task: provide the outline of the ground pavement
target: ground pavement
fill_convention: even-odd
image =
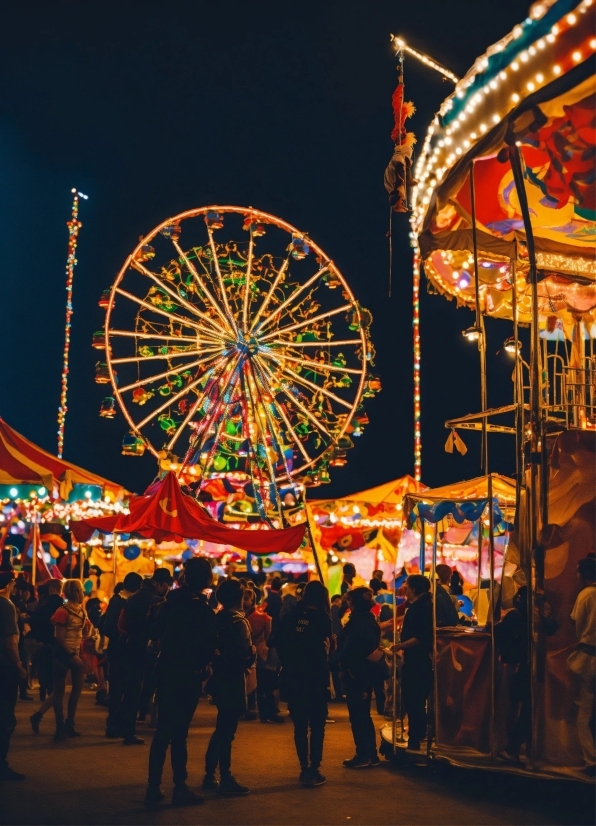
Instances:
[[[26,782],[0,784],[0,824],[346,824],[352,826],[359,824],[440,824],[444,826],[470,824],[586,824],[594,822],[593,788],[564,782],[542,781],[441,767],[437,769],[422,766],[398,770],[384,761],[380,767],[356,771],[343,768],[341,759],[352,756],[353,748],[345,705],[330,705],[330,712],[336,723],[328,724],[322,770],[329,780],[323,787],[307,788],[300,787],[290,720],[283,725],[242,722],[233,747],[233,770],[239,780],[252,788],[251,795],[243,798],[223,799],[210,795],[202,806],[180,809],[165,805],[154,811],[143,807],[150,728],[140,724],[137,732],[148,739],[146,746],[128,747],[104,737],[105,709],[95,706],[92,692],[83,692],[77,726],[84,735],[79,739],[54,744],[52,713],[45,717],[39,737],[32,733],[27,719],[37,704],[18,701],[18,722],[10,755],[12,768],[28,775]],[[214,723],[215,709],[201,699],[189,736],[189,784],[196,789],[202,778],[204,752]],[[163,787],[169,801],[171,791],[171,772],[168,760]]]

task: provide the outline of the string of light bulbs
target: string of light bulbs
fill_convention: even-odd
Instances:
[[[437,63],[428,56],[407,45],[403,39],[398,36],[391,35],[391,39],[395,44],[397,50],[405,52],[418,59],[419,61],[433,69],[456,84],[459,82],[459,78],[449,70]]]
[[[78,219],[79,197],[87,200],[88,196],[72,188],[73,198],[71,216],[67,224],[69,233],[67,261],[66,266],[66,297],[65,331],[63,355],[63,365],[62,369],[60,403],[58,411],[58,449],[57,453],[58,458],[62,458],[63,454],[65,424],[67,409],[68,380],[71,320],[73,311],[72,297],[73,291],[74,271],[77,263],[76,252],[79,232],[82,225]]]

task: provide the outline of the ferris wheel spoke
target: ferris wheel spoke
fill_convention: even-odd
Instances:
[[[168,444],[166,449],[171,451],[176,442],[190,420],[195,413],[197,409],[203,402],[206,397],[208,392],[207,388],[205,388],[202,394],[191,404],[189,411],[179,426],[176,432]],[[220,394],[226,391],[235,368],[234,367],[229,378],[226,383],[224,390],[221,391]],[[225,371],[226,364],[218,376],[221,377]]]
[[[299,410],[323,433],[331,440],[333,440],[333,438],[329,431],[327,430],[308,408],[303,405],[292,393],[285,388],[281,382],[277,381],[275,377],[266,364],[264,364],[257,356],[257,359],[262,365],[270,377],[273,384],[279,384],[280,389],[298,410]]]
[[[329,268],[329,262],[303,284],[299,286],[289,295],[287,299],[273,310],[259,326],[259,330],[265,329],[274,319],[280,315],[286,307],[295,302],[297,297],[307,289],[321,277]],[[305,296],[298,304],[305,300],[307,296]]]
[[[285,334],[331,317],[340,313],[345,312],[351,308],[351,304],[347,304],[335,309],[304,320],[288,326],[280,328],[264,336],[260,337],[261,342],[267,341],[276,336]]]
[[[174,352],[163,354],[158,354],[150,356],[140,356],[117,358],[110,359],[112,364],[118,364],[136,362],[147,362],[155,360],[160,360],[184,357],[186,356],[199,355],[209,352],[221,352],[221,346],[208,346],[203,348],[178,352]]]
[[[167,341],[185,341],[197,344],[197,337],[179,336],[172,335],[168,336],[156,333],[136,332],[111,329],[107,331],[109,336],[129,337],[145,339],[157,339]]]
[[[244,377],[247,394],[253,409],[253,416],[256,423],[257,430],[260,434],[265,455],[265,459],[269,473],[270,484],[273,484],[277,506],[278,514],[282,522],[283,526],[284,520],[279,492],[275,484],[275,475],[269,452],[265,430],[255,402],[250,383],[250,378],[248,375]],[[259,399],[260,403],[264,410],[267,418],[267,412],[263,400]],[[276,434],[272,433],[273,439]]]
[[[302,454],[305,460],[309,465],[313,461],[307,452],[288,418],[282,405],[276,405],[276,408],[283,420],[285,425],[299,450]],[[269,383],[265,377],[260,363],[258,362],[253,362],[256,370],[260,373],[262,381],[271,393],[271,389]]]
[[[318,370],[328,372],[349,373],[358,375],[362,375],[362,369],[355,368],[351,368],[300,358],[283,353],[275,353],[271,351],[260,350],[260,354],[265,357],[270,358],[276,361],[280,359],[313,368],[313,373]]]
[[[176,241],[172,241],[174,247],[179,255],[184,261],[189,271],[193,276],[197,282],[200,288],[203,292],[228,329],[232,331],[233,329],[222,310],[196,268],[191,262],[186,253],[184,252]]]
[[[170,288],[167,284],[154,273],[145,267],[140,262],[135,261],[132,266],[138,271],[155,282],[159,288],[168,294],[182,306],[190,312],[197,316],[215,329],[210,333],[220,332],[220,328],[217,323],[208,315],[182,297],[175,291]]]
[[[177,322],[184,326],[199,330],[203,330],[202,326],[182,316],[161,309],[149,303],[118,287],[116,287],[114,291],[131,300],[135,303],[150,311],[168,318],[168,320]]]
[[[288,256],[283,262],[272,283],[268,291],[252,321],[250,330],[252,332],[257,324],[259,319],[265,310],[273,296],[274,293],[280,281],[282,280],[289,265],[290,257]]]
[[[237,337],[238,332],[236,322],[230,307],[224,281],[219,263],[215,242],[212,229],[209,226],[208,231],[209,241],[213,258],[213,262],[216,272],[225,309],[227,318],[226,324],[231,328]]]
[[[176,366],[162,373],[145,378],[123,387],[119,388],[120,393],[128,391],[166,377],[170,375],[176,374],[183,370],[189,369],[206,363],[218,357],[219,353],[216,353],[207,357],[193,361],[189,364]]]
[[[163,404],[152,412],[139,423],[135,426],[137,430],[140,430],[159,414],[172,405],[200,383],[205,378],[205,374],[202,375],[190,383],[178,393],[170,398]],[[217,364],[212,367],[208,373],[213,371],[217,365]]]
[[[248,312],[250,300],[250,281],[252,272],[252,268],[254,247],[254,235],[251,223],[249,245],[246,269],[245,284],[243,307],[243,330],[248,333]]]
[[[289,340],[268,340],[267,347],[280,346],[293,348],[314,347],[325,348],[333,346],[337,346],[362,345],[362,339],[355,339],[353,340],[333,340],[325,341],[321,340],[297,342]],[[264,349],[261,349],[260,353],[264,353]]]
[[[321,393],[327,397],[335,401],[339,404],[351,410],[353,405],[323,387],[321,387],[296,373],[290,369],[284,366],[279,367],[283,373],[292,378],[292,380],[304,386]]]

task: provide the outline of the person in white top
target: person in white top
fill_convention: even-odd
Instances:
[[[578,732],[585,765],[584,771],[593,776],[596,769],[596,754],[593,724],[595,705],[596,656],[596,559],[591,556],[580,560],[578,564],[577,575],[582,587],[577,597],[571,615],[575,625],[578,644],[576,650],[572,652],[567,661],[569,667],[579,678],[581,684],[577,722]]]

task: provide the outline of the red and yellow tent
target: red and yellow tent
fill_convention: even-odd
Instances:
[[[75,485],[99,486],[104,494],[114,499],[121,499],[127,493],[121,486],[57,457],[42,449],[21,435],[0,418],[0,485],[42,485],[46,487],[53,499],[67,500]]]

